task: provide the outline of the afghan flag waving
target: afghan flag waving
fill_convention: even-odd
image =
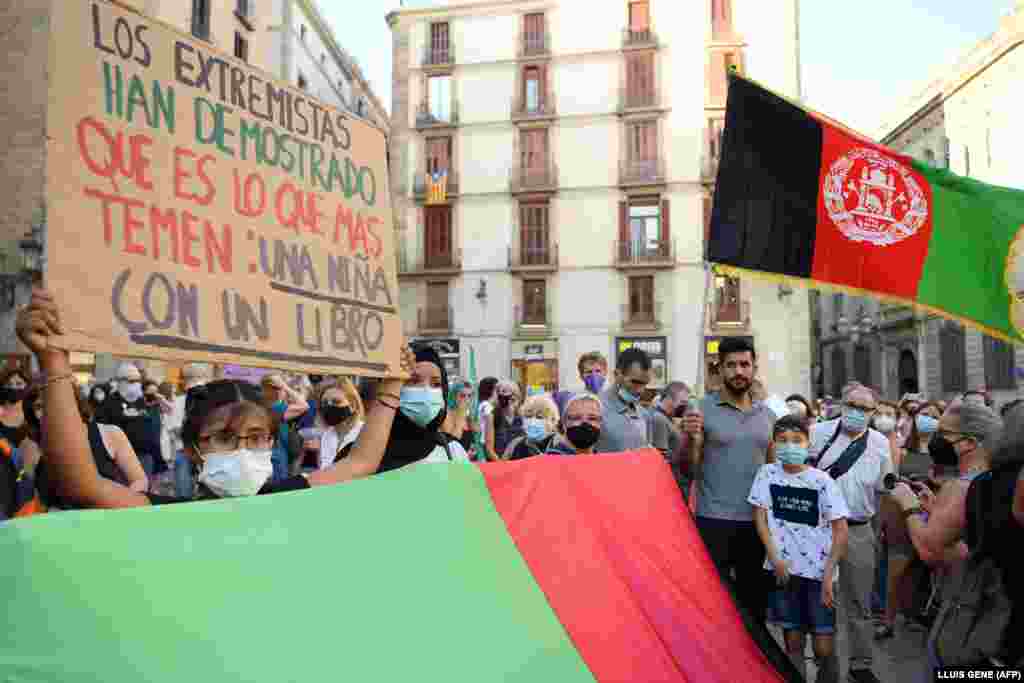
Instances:
[[[986,184],[937,169],[872,142],[821,115],[803,109],[741,77],[731,73],[725,125],[706,260],[729,269],[754,271],[830,285],[923,308],[974,326],[995,337],[1022,343],[1024,322],[1024,192]]]
[[[570,458],[550,457],[484,465],[423,464],[340,485],[290,493],[125,510],[51,513],[0,525],[0,678],[6,683],[171,683],[463,682],[782,683],[786,657],[762,650],[748,634],[697,533],[669,469],[657,452]]]

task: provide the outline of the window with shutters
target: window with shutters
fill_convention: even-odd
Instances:
[[[715,320],[718,325],[735,325],[742,324],[742,309],[740,285],[740,279],[726,276],[715,276],[715,303],[716,311]]]
[[[529,66],[524,68],[523,77],[523,99],[526,113],[537,113],[541,110],[543,96],[542,91],[542,71],[540,67],[536,66]]]
[[[635,162],[656,160],[657,155],[657,121],[645,121],[637,123],[632,123],[627,125],[628,137],[628,159]]]
[[[726,40],[732,36],[732,15],[731,0],[710,0],[711,4],[712,36],[714,40]]]
[[[524,280],[523,285],[523,316],[522,323],[529,325],[547,325],[546,280]]]
[[[832,371],[833,387],[832,392],[834,397],[841,397],[843,388],[847,382],[847,378],[846,355],[841,346],[837,345],[833,347],[832,356]]]
[[[1016,362],[1015,357],[1015,351],[1013,345],[985,335],[984,340],[984,361],[986,384],[987,389],[1006,390],[1016,390],[1017,386],[1015,375]]]
[[[431,118],[440,122],[448,122],[452,121],[451,114],[452,101],[451,92],[451,76],[443,75],[439,76],[432,76],[427,79],[428,109]]]
[[[430,25],[430,29],[429,44],[425,62],[429,65],[441,65],[451,63],[451,58],[449,36],[449,22],[435,22]]]
[[[427,172],[431,174],[450,171],[453,147],[453,139],[449,136],[443,137],[435,137],[427,138],[426,143],[426,152]]]
[[[531,13],[524,15],[523,21],[523,55],[526,56],[545,54],[548,50],[547,42],[545,13]]]
[[[658,252],[661,241],[660,208],[659,203],[632,203],[629,208],[629,239],[631,250],[635,257],[641,257]]]
[[[870,350],[867,346],[859,345],[854,349],[854,366],[855,380],[867,385],[871,386],[871,373]]]
[[[527,266],[547,265],[551,263],[552,255],[550,246],[549,217],[549,204],[545,203],[524,203],[520,205],[520,264]]]
[[[654,276],[638,276],[629,278],[629,320],[634,321],[654,321]]]
[[[548,156],[548,130],[544,128],[521,130],[521,150],[520,155],[521,167],[527,174],[536,179],[542,175],[546,175]]]
[[[450,328],[449,284],[445,282],[432,282],[427,284],[427,294],[426,327],[435,330],[446,330]]]
[[[626,55],[626,100],[625,104],[626,108],[650,107],[655,105],[655,87],[654,52],[633,52]]]
[[[942,389],[943,393],[961,392],[966,390],[966,372],[965,331],[961,325],[946,321],[939,332],[940,342],[940,355],[942,371]]]
[[[249,46],[248,41],[239,32],[235,32],[235,40],[234,53],[235,57],[243,61],[248,62]]]
[[[450,206],[431,206],[425,208],[425,259],[427,268],[438,268],[451,267],[453,263],[452,234],[452,214]]]
[[[192,10],[191,31],[194,37],[209,41],[211,25],[211,0],[193,0],[192,5]]]
[[[649,0],[635,0],[629,3],[629,22],[630,30],[636,32],[644,32],[650,30],[650,17]]]
[[[710,238],[711,223],[713,210],[713,201],[711,195],[704,195],[702,199],[704,228],[704,237],[705,243],[709,242]]]

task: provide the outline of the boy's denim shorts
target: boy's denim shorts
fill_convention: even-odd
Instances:
[[[797,631],[819,635],[832,635],[835,631],[835,610],[826,608],[822,601],[822,581],[791,575],[786,586],[773,592],[769,601],[769,621],[778,624],[784,631]]]

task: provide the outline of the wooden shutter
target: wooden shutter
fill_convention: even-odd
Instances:
[[[710,239],[710,233],[712,213],[713,205],[711,196],[705,195],[703,199],[704,238],[705,242],[705,254],[707,249],[707,244]]]
[[[670,240],[670,200],[666,198],[662,200],[661,204],[660,227],[660,239],[663,253],[667,255],[667,251]]]
[[[984,361],[986,384],[986,389],[1013,390],[1017,388],[1014,374],[1015,364],[1015,351],[1013,345],[985,335],[984,340]]]
[[[545,15],[542,13],[524,14],[524,30],[526,45],[533,49],[540,48],[544,43],[545,38],[544,34],[545,22]]]
[[[435,54],[441,55],[446,54],[449,46],[449,26],[447,22],[439,22],[431,25],[431,46]]]
[[[619,239],[622,244],[621,249],[626,248],[625,244],[629,241],[628,208],[628,201],[619,201]]]

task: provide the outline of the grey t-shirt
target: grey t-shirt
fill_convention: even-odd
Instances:
[[[764,402],[755,402],[750,411],[744,412],[723,400],[719,394],[710,394],[704,400],[701,408],[704,420],[703,463],[697,476],[698,488],[697,517],[748,522],[753,520],[752,507],[748,500],[755,477],[759,469],[766,461],[766,457],[776,416]]]
[[[652,435],[651,439],[653,447],[661,451],[668,460],[678,450],[681,440],[681,433],[667,416],[659,409],[655,408],[651,412],[651,425]]]
[[[642,449],[650,447],[649,420],[645,410],[637,404],[627,404],[619,397],[617,386],[613,385],[601,395],[603,424],[599,440],[595,447],[595,453],[614,453]]]

